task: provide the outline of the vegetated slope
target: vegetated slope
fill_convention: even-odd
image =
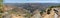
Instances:
[[[30,10],[28,11],[32,12],[37,9],[42,10],[44,10],[50,6],[55,6],[60,5],[59,3],[5,3],[5,5],[11,5],[19,7],[23,7],[25,9]]]

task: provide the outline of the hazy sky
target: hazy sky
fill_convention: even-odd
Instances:
[[[4,0],[4,3],[60,3],[60,0]]]

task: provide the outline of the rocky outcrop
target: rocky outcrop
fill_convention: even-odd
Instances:
[[[55,10],[54,11],[58,16],[58,18],[60,18],[60,7],[55,7],[57,8],[51,8]]]
[[[41,14],[40,16],[40,11],[39,10],[35,10],[32,15],[34,15],[30,17],[32,18],[42,18]]]
[[[46,11],[45,16],[44,14],[43,18],[54,18],[54,16],[55,14],[53,10],[48,8]]]

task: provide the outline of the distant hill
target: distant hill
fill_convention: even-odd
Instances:
[[[37,9],[44,10],[50,6],[55,6],[60,5],[60,3],[3,3],[6,5],[11,5],[19,7],[23,7],[23,8],[31,11],[32,12]]]

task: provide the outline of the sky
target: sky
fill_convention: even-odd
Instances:
[[[4,0],[3,3],[60,3],[60,0]]]

